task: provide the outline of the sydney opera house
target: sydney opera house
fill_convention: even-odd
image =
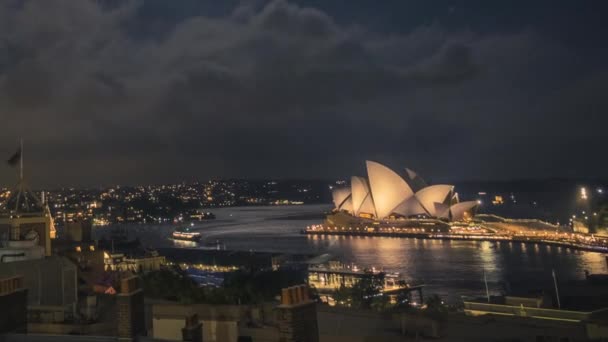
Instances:
[[[338,188],[333,191],[334,212],[328,219],[330,223],[339,224],[353,224],[353,222],[370,222],[394,224],[401,222],[424,219],[445,222],[470,220],[473,216],[478,203],[474,201],[460,202],[458,196],[452,185],[428,185],[423,179],[410,169],[406,169],[400,174],[381,164],[371,161],[366,161],[368,178],[355,176],[351,177],[351,187]]]

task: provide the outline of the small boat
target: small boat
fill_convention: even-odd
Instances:
[[[181,227],[176,229],[175,229],[172,234],[172,238],[175,240],[179,240],[188,241],[198,242],[200,241],[202,237],[200,233],[192,230],[188,227]]]

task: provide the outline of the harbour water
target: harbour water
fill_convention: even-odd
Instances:
[[[608,273],[604,254],[572,250],[568,248],[530,244],[501,242],[447,241],[380,237],[314,236],[301,235],[300,231],[308,225],[322,223],[323,212],[331,209],[330,205],[255,207],[232,207],[212,210],[218,219],[197,223],[194,228],[204,236],[199,248],[208,248],[217,241],[230,250],[265,251],[287,253],[311,253],[316,254],[329,253],[345,263],[353,263],[361,267],[372,267],[381,268],[388,272],[399,272],[410,284],[426,284],[425,294],[435,293],[453,302],[463,296],[485,295],[484,271],[492,294],[498,294],[507,289],[517,291],[551,286],[553,268],[561,281],[583,279],[585,270],[591,273]],[[192,244],[171,241],[169,237],[175,225],[134,225],[124,226],[130,237],[137,237],[146,245],[157,247],[167,247],[192,248]],[[113,227],[101,227],[96,229],[96,236],[107,234]]]

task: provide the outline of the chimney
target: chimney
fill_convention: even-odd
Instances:
[[[143,335],[145,332],[144,299],[143,291],[139,283],[139,277],[133,276],[121,280],[120,291],[117,295],[117,332],[119,341],[133,341],[139,335]]]
[[[309,298],[307,285],[300,285],[282,289],[281,294],[281,304],[277,306],[279,327],[279,341],[284,342],[309,341],[314,342],[318,342],[319,338],[316,309],[316,303]]]
[[[23,276],[14,276],[9,278],[0,279],[0,309],[0,334],[9,332],[20,333],[27,333],[27,289],[23,288]]]

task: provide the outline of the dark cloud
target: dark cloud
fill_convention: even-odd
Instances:
[[[371,26],[346,24],[324,9],[281,0],[252,2],[225,2],[220,10],[216,2],[186,1],[180,4],[155,1],[31,1],[0,3],[0,111],[3,133],[0,137],[0,152],[8,155],[20,136],[26,139],[28,172],[39,185],[162,182],[213,177],[332,177],[352,174],[369,157],[397,166],[408,165],[433,178],[495,178],[559,176],[554,167],[570,163],[561,169],[565,176],[601,176],[598,167],[608,164],[601,155],[591,161],[576,151],[600,151],[591,146],[601,134],[601,115],[608,107],[599,89],[608,78],[603,66],[584,62],[575,49],[530,26],[494,32],[467,27],[446,27],[439,21],[418,25],[409,30],[391,32]],[[10,184],[11,172],[0,171],[0,184]],[[585,118],[578,131],[573,122]],[[560,154],[552,149],[557,143]]]

